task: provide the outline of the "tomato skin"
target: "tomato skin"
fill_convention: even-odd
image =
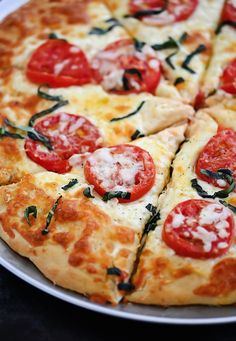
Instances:
[[[107,192],[117,190],[117,186],[125,187],[125,192],[129,192],[131,195],[130,199],[117,198],[119,202],[126,203],[134,201],[145,195],[152,187],[154,185],[156,172],[153,160],[149,153],[141,148],[133,145],[122,144],[113,147],[103,148],[98,151],[95,151],[87,160],[84,167],[84,172],[86,180],[93,185],[96,192],[102,196]],[[132,185],[127,185],[122,177],[121,173],[124,169],[123,168],[122,161],[116,161],[115,158],[120,156],[122,160],[123,154],[127,161],[127,156],[135,164],[136,162],[142,163],[142,169],[138,170],[134,177],[130,180],[134,182]],[[103,167],[102,168],[105,174],[97,175],[97,162],[99,155],[105,151],[108,153],[109,157],[115,160]],[[109,187],[103,185],[104,180],[110,183]],[[108,176],[106,173],[107,166],[111,171]]]
[[[200,153],[197,161],[195,170],[198,177],[203,180],[207,182],[212,184],[217,187],[221,187],[217,184],[217,180],[209,177],[201,173],[201,169],[206,169],[215,172],[218,170],[223,168],[230,169],[233,173],[234,180],[236,181],[236,132],[231,129],[220,129],[217,134],[212,137]]]
[[[236,93],[236,58],[235,58],[226,66],[221,77],[220,81],[221,85],[220,88],[226,92],[235,95]]]
[[[236,8],[232,3],[226,2],[225,6],[224,7],[221,20],[222,22],[225,21],[236,21]]]
[[[83,154],[88,152],[92,152],[101,147],[98,141],[101,136],[97,128],[88,120],[84,117],[65,113],[61,113],[49,116],[37,123],[33,128],[48,138],[53,148],[52,152],[45,148],[43,149],[40,142],[27,138],[25,142],[25,149],[29,158],[49,171],[60,173],[65,173],[71,170],[71,166],[68,160],[73,154]]]
[[[195,98],[194,103],[194,109],[197,110],[203,107],[204,107],[205,99],[206,97],[204,92],[203,91],[199,91]]]
[[[154,25],[161,26],[167,25],[172,23],[186,20],[192,15],[198,6],[199,0],[190,0],[184,2],[180,0],[169,0],[167,6],[166,10],[160,14],[156,15],[146,15],[139,18],[141,20],[147,23],[151,22],[150,23]],[[160,9],[165,6],[165,0],[141,0],[143,1],[135,0],[129,0],[129,13],[134,14],[137,12],[144,10],[149,10]],[[156,20],[152,20],[150,19],[156,17]]]
[[[119,94],[124,94],[146,92],[154,93],[159,83],[161,75],[160,68],[160,64],[156,56],[146,56],[141,52],[137,53],[136,49],[135,51],[133,40],[129,39],[123,39],[112,43],[107,46],[104,50],[99,52],[92,60],[91,64],[93,71],[93,76],[97,83],[100,83],[104,88],[107,91]],[[118,70],[125,71],[123,70],[136,69],[141,75],[141,79],[137,75],[133,75],[127,74],[128,81],[133,80],[139,85],[139,88],[132,86],[131,83],[129,82],[130,89],[126,90],[120,86],[112,89],[108,89],[104,86],[103,82],[105,78],[114,70]],[[104,53],[110,52],[115,54],[120,51],[121,51],[120,55],[119,55],[112,60],[110,58],[106,58]],[[109,70],[103,71],[103,65],[109,63]],[[150,67],[150,63],[151,61],[157,64],[157,68]],[[140,53],[144,56],[141,58]]]
[[[162,236],[164,242],[175,251],[178,256],[189,257],[197,259],[205,259],[218,257],[224,254],[229,248],[233,241],[235,228],[234,223],[234,219],[231,212],[228,210],[228,216],[223,222],[227,224],[226,231],[226,235],[220,236],[216,227],[213,223],[205,224],[201,224],[201,212],[209,205],[214,205],[221,212],[220,210],[226,210],[222,205],[204,200],[195,199],[191,199],[180,203],[170,212],[165,221]],[[216,239],[211,241],[210,249],[206,251],[202,242],[195,233],[199,227],[204,229],[210,233],[214,233]],[[180,214],[184,217],[183,220],[177,228],[173,223],[173,221],[175,214]],[[218,248],[219,243],[224,243],[227,245],[223,248]]]
[[[39,46],[32,55],[26,70],[26,74],[30,81],[40,84],[47,84],[51,87],[55,88],[60,87],[66,87],[74,85],[82,85],[92,81],[92,76],[90,67],[85,55],[81,49],[74,45],[70,44],[63,40],[55,39],[51,39]]]

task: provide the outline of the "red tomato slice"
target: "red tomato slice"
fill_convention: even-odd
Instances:
[[[233,3],[232,1],[229,1],[225,4],[224,9],[222,15],[222,20],[221,18],[222,23],[224,21],[236,21],[236,7]]]
[[[122,94],[125,93],[132,93],[149,92],[153,93],[158,85],[160,80],[160,64],[157,58],[154,50],[150,47],[146,46],[143,50],[146,48],[145,53],[136,51],[132,39],[124,39],[108,45],[105,50],[99,52],[93,59],[91,63],[95,80],[102,85],[102,86],[106,91],[110,91]],[[123,80],[125,77],[126,87]]]
[[[70,44],[63,40],[55,39],[51,39],[38,47],[33,54],[27,66],[26,74],[31,81],[40,84],[47,84],[51,87],[57,88],[58,87],[67,87],[73,85],[82,85],[91,81],[91,72],[89,64],[83,51],[77,46]]]
[[[204,169],[210,170],[214,172],[222,168],[230,169],[233,173],[233,176],[236,182],[236,132],[231,129],[223,129],[218,131],[218,133],[210,139],[199,155],[196,165],[196,173],[200,179],[208,182],[213,184],[218,187],[226,187],[220,184],[219,179],[218,181],[202,174],[199,170]]]
[[[101,146],[99,144],[100,134],[97,128],[87,119],[81,116],[64,113],[60,113],[55,115],[49,116],[42,120],[34,126],[35,130],[41,133],[48,138],[52,145],[53,149],[52,151],[49,150],[41,144],[41,142],[27,138],[25,144],[25,149],[29,158],[49,171],[60,173],[65,173],[71,170],[71,166],[68,160],[73,154],[81,154],[94,151]]]
[[[229,249],[234,237],[234,219],[232,213],[226,208],[220,204],[203,200],[192,199],[182,202],[175,207],[167,217],[164,224],[163,235],[163,239],[167,245],[175,251],[177,255],[194,258],[204,259],[217,257],[222,255]]]
[[[137,200],[148,192],[154,184],[156,171],[152,157],[148,152],[134,145],[121,144],[113,147],[106,148],[102,148],[94,152],[86,161],[84,169],[85,177],[88,182],[93,185],[96,191],[102,196],[107,192],[116,191],[129,192],[131,195],[130,199],[117,199],[121,202],[128,202]]]
[[[236,93],[236,58],[228,64],[224,70],[222,75],[221,78],[221,84],[220,88],[228,93],[235,95]]]
[[[159,14],[145,15],[139,17],[139,19],[149,24],[160,26],[170,24],[176,22],[183,21],[189,18],[194,12],[197,6],[198,6],[199,0],[188,0],[190,1],[182,0],[169,0],[167,4],[166,10]],[[159,10],[165,6],[166,0],[130,0],[129,5],[129,10],[132,15],[140,11],[147,10]]]

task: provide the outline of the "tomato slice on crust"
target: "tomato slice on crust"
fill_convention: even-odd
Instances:
[[[102,196],[108,192],[118,191],[130,193],[130,199],[126,199],[118,198],[119,202],[128,202],[137,200],[148,192],[154,184],[156,171],[152,157],[148,152],[137,146],[124,144],[123,144],[107,148],[102,148],[94,152],[86,161],[84,168],[85,177],[88,182],[94,186],[95,191],[99,193]]]
[[[175,251],[177,255],[194,258],[204,259],[217,257],[222,255],[229,249],[234,237],[234,219],[232,213],[226,208],[220,204],[203,200],[192,199],[180,203],[172,210],[165,220],[163,232],[163,239],[167,245]]]
[[[236,93],[236,58],[230,62],[225,68],[221,77],[220,82],[221,83],[220,88],[226,92],[235,95]]]
[[[236,22],[236,5],[233,4],[233,1],[227,1],[224,7],[224,9],[222,15],[221,21],[223,22],[224,21],[232,21]]]
[[[196,173],[199,178],[218,187],[225,187],[226,185],[222,185],[222,181],[217,180],[209,177],[201,173],[201,169],[206,169],[215,172],[222,168],[231,170],[233,174],[234,179],[236,182],[236,131],[229,129],[220,129],[208,142],[201,152],[198,158],[196,165]]]
[[[154,50],[150,47],[146,45],[141,52],[136,50],[132,39],[123,39],[110,44],[104,50],[99,52],[93,59],[91,63],[95,80],[107,91],[109,91],[121,94],[128,93],[133,93],[148,92],[153,93],[159,84],[161,74],[160,69],[160,63],[157,58]]]
[[[34,126],[35,130],[36,130],[48,138],[53,148],[52,152],[41,144],[41,142],[27,138],[25,144],[25,149],[29,158],[49,171],[60,173],[65,173],[71,170],[71,166],[68,160],[73,154],[82,154],[95,151],[97,148],[101,147],[99,144],[100,134],[97,128],[86,118],[81,116],[65,113],[61,113],[44,118]]]
[[[47,84],[51,87],[57,88],[58,87],[67,87],[73,85],[80,85],[88,83],[91,81],[91,72],[89,64],[83,51],[77,46],[70,44],[64,40],[56,39],[50,39],[41,45],[34,51],[28,64],[26,72],[27,76],[32,82],[40,84]]]
[[[167,25],[176,22],[183,21],[189,18],[194,12],[198,5],[199,0],[188,0],[190,1],[182,0],[169,0],[168,2],[164,0],[129,0],[129,12],[137,18],[148,24],[160,26]],[[151,11],[155,11],[156,9],[157,13],[151,13]],[[159,10],[164,9],[162,12]]]

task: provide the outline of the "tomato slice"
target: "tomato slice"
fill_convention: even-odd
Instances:
[[[91,81],[91,72],[89,64],[83,51],[77,46],[70,44],[64,40],[54,39],[50,39],[38,47],[34,52],[27,66],[26,75],[32,82],[40,84],[47,84],[51,87],[57,88],[58,87],[67,87],[73,85],[80,85],[88,83]]]
[[[218,133],[211,138],[201,152],[198,158],[196,165],[196,173],[199,178],[218,187],[226,187],[226,184],[222,183],[222,181],[217,180],[204,175],[199,171],[202,169],[206,169],[215,172],[218,170],[223,168],[231,170],[233,173],[234,180],[236,181],[236,131],[229,129],[220,129]]]
[[[180,203],[170,212],[165,221],[162,237],[166,244],[175,251],[177,255],[194,258],[204,259],[217,257],[222,255],[229,249],[234,237],[234,219],[232,213],[226,208],[220,204],[203,200],[192,199]]]
[[[226,92],[235,95],[236,93],[236,58],[230,62],[226,67],[224,70],[220,80],[221,84],[220,88]]]
[[[232,2],[234,1],[227,1],[224,7],[223,14],[222,12],[222,17],[221,21],[223,22],[224,21],[234,21],[235,23],[236,19],[236,5]]]
[[[129,12],[134,15],[138,12],[148,10],[159,10],[166,7],[166,10],[158,14],[153,14],[141,15],[137,18],[148,24],[155,25],[159,26],[166,25],[176,22],[183,21],[189,18],[194,12],[197,6],[198,6],[199,0],[188,0],[190,1],[182,0],[169,0],[168,2],[164,0],[129,0]]]
[[[89,183],[93,185],[96,191],[102,196],[107,192],[118,191],[130,193],[130,199],[126,199],[118,198],[119,202],[127,202],[134,201],[145,195],[153,186],[156,172],[153,160],[150,154],[141,148],[133,145],[122,144],[112,147],[106,148],[102,148],[94,152],[87,160],[84,167],[85,178]]]
[[[105,90],[121,94],[126,93],[154,92],[158,85],[160,80],[160,64],[157,58],[154,50],[146,45],[143,49],[144,52],[135,51],[133,40],[129,39],[123,39],[110,44],[104,50],[99,52],[93,59],[91,63],[95,80],[102,85]]]
[[[51,151],[44,147],[41,142],[27,138],[25,144],[25,149],[29,158],[49,171],[60,173],[65,173],[71,170],[71,166],[68,160],[73,154],[82,154],[94,151],[102,145],[99,145],[100,134],[97,128],[86,118],[81,116],[64,113],[60,113],[55,115],[49,116],[42,120],[34,126],[35,130],[41,133],[48,138],[54,150]]]

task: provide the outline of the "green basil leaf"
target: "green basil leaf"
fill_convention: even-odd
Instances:
[[[134,45],[135,49],[139,52],[142,52],[142,49],[145,45],[145,43],[141,41],[137,40],[139,39],[133,38]]]
[[[37,95],[42,98],[50,101],[56,101],[58,102],[63,101],[63,97],[59,95],[60,96],[56,96],[50,95],[47,93],[41,90],[42,87],[46,87],[48,88],[50,87],[46,84],[43,84],[39,86],[37,91]]]
[[[48,39],[53,39],[62,40],[66,42],[67,42],[67,40],[63,38],[61,38],[55,33],[53,32],[48,35]]]
[[[236,206],[234,206],[222,200],[220,200],[218,201],[226,207],[229,208],[232,212],[236,214]]]
[[[144,17],[144,16],[157,15],[161,14],[162,12],[166,10],[167,6],[167,2],[166,0],[164,6],[159,9],[150,9],[142,10],[138,11],[133,14],[127,14],[122,17],[126,18],[134,18],[138,19]]]
[[[40,232],[44,235],[48,234],[49,230],[48,228],[54,215],[60,200],[62,197],[63,196],[59,196],[57,200],[55,202],[53,206],[49,212],[46,219],[46,224],[44,228],[44,229]]]
[[[186,81],[185,80],[183,77],[179,77],[177,78],[176,79],[174,83],[175,86]]]
[[[177,42],[171,37],[169,37],[169,39],[165,42],[161,44],[155,44],[150,46],[156,51],[160,51],[160,50],[176,48],[179,49],[179,46]]]
[[[145,101],[142,101],[136,110],[124,116],[116,118],[111,119],[110,122],[112,122],[122,120],[126,118],[130,117],[138,113],[141,109],[145,103]]]
[[[120,198],[129,200],[131,196],[131,193],[127,192],[119,191],[109,191],[111,192],[106,192],[102,198],[102,200],[106,202],[114,198]]]
[[[172,62],[171,58],[177,54],[178,52],[178,50],[172,53],[168,56],[165,58],[166,63],[170,66],[171,69],[175,70],[175,67]]]
[[[122,272],[119,268],[115,267],[109,267],[111,268],[107,268],[107,274],[110,275],[120,276],[122,273]]]
[[[28,125],[32,127],[34,124],[36,120],[49,114],[53,112],[63,106],[67,105],[70,102],[67,100],[63,100],[52,106],[52,107],[35,114],[30,118]]]
[[[195,178],[196,179],[192,179],[191,182],[192,188],[193,188],[197,191],[198,195],[202,197],[203,198],[213,198],[213,196],[209,194],[204,190],[203,189],[198,183],[197,179]]]
[[[160,213],[157,209],[157,207],[153,206],[150,202],[146,207],[146,208],[151,214],[150,218],[149,218],[144,227],[144,231],[143,234],[146,234],[150,232],[151,231],[155,230],[156,226],[157,226],[157,222],[160,218]]]
[[[181,66],[186,70],[191,73],[193,74],[197,73],[194,70],[189,67],[189,65],[195,55],[199,54],[207,50],[206,46],[204,44],[200,44],[195,50],[188,55],[184,61]]]
[[[93,26],[89,32],[89,35],[104,35],[112,30],[116,27],[121,26],[120,22],[116,19],[114,18],[110,18],[104,21],[107,23],[111,23],[112,25],[106,28],[94,27]]]
[[[5,127],[0,127],[0,137],[10,137],[16,139],[24,139],[24,136],[20,135],[21,134],[14,133],[7,131]]]
[[[130,86],[129,79],[127,76],[128,75],[136,75],[141,81],[142,79],[142,75],[140,71],[138,69],[134,68],[129,68],[131,69],[125,69],[124,72],[122,79],[124,91],[125,90],[127,91],[133,88]]]
[[[218,26],[215,32],[217,34],[219,34],[224,26],[230,26],[234,28],[236,28],[236,21],[228,20],[224,20],[226,21],[221,22]]]
[[[205,175],[209,177],[214,179],[218,179],[225,180],[229,185],[229,187],[225,189],[215,192],[212,197],[215,198],[224,198],[228,197],[229,194],[234,191],[235,187],[235,184],[232,172],[228,169],[220,169],[216,171],[218,172],[213,172],[209,170],[203,169],[201,169],[200,172]]]
[[[88,198],[95,198],[91,193],[91,188],[90,187],[86,187],[83,192],[84,196]]]
[[[64,191],[65,191],[72,187],[78,183],[78,181],[75,177],[74,179],[71,179],[68,184],[65,185],[61,187]]]
[[[132,141],[145,136],[143,133],[141,133],[138,129],[131,135],[131,139]]]
[[[32,215],[36,220],[37,216],[37,207],[33,205],[32,206],[28,206],[25,210],[24,212],[24,216],[29,226],[31,226],[31,225],[29,217],[32,213]]]

